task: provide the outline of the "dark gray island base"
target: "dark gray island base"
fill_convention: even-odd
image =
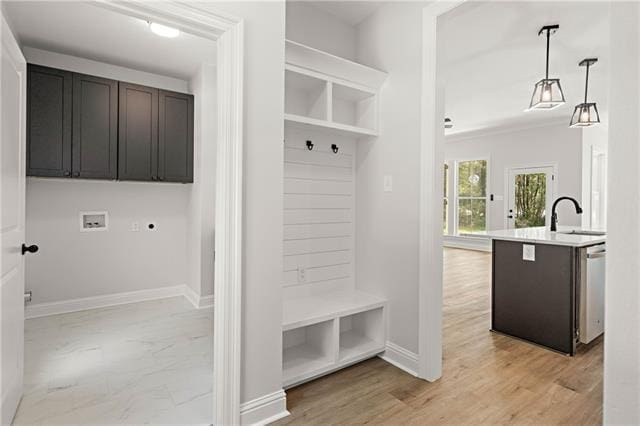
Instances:
[[[563,245],[535,244],[494,239],[492,261],[492,330],[501,333],[529,341],[568,355],[574,355],[577,338],[576,284],[578,272],[576,268],[577,248]],[[523,260],[523,244],[535,245],[535,261]]]

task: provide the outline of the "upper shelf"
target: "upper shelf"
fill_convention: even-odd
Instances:
[[[379,89],[387,77],[387,73],[319,50],[290,40],[286,40],[286,49],[285,56],[287,64],[313,71],[338,79],[367,87],[375,90]]]
[[[376,136],[378,125],[378,96],[379,90],[386,77],[386,73],[291,41],[287,41],[285,72],[285,122],[355,136]]]

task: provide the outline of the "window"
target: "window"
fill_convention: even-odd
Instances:
[[[486,213],[487,201],[486,197],[487,175],[487,160],[457,161],[457,179],[456,186],[457,208],[457,233],[469,233],[479,231],[486,230]]]
[[[454,161],[445,162],[444,167],[443,234],[448,235],[457,235],[487,230],[487,193],[488,161],[481,159],[476,160]],[[450,170],[454,173],[450,178]]]

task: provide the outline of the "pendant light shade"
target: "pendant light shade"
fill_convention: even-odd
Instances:
[[[587,102],[587,101],[589,70],[590,66],[597,62],[597,58],[587,58],[580,62],[579,66],[586,66],[585,94],[584,98],[584,102],[575,106],[573,115],[570,123],[570,127],[575,128],[592,126],[600,123],[600,119],[596,103]]]
[[[559,29],[559,25],[549,25],[541,28],[538,35],[546,34],[546,69],[545,78],[536,83],[530,103],[529,110],[548,110],[553,109],[565,103],[564,95],[560,83],[560,79],[549,78],[549,56],[550,36]]]

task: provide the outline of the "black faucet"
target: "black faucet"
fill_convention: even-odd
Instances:
[[[560,197],[554,201],[552,208],[551,227],[551,231],[553,232],[557,231],[557,222],[558,218],[557,216],[556,207],[559,202],[563,200],[567,200],[572,201],[575,207],[577,214],[582,214],[583,210],[579,204],[577,200],[571,197],[564,196]]]

